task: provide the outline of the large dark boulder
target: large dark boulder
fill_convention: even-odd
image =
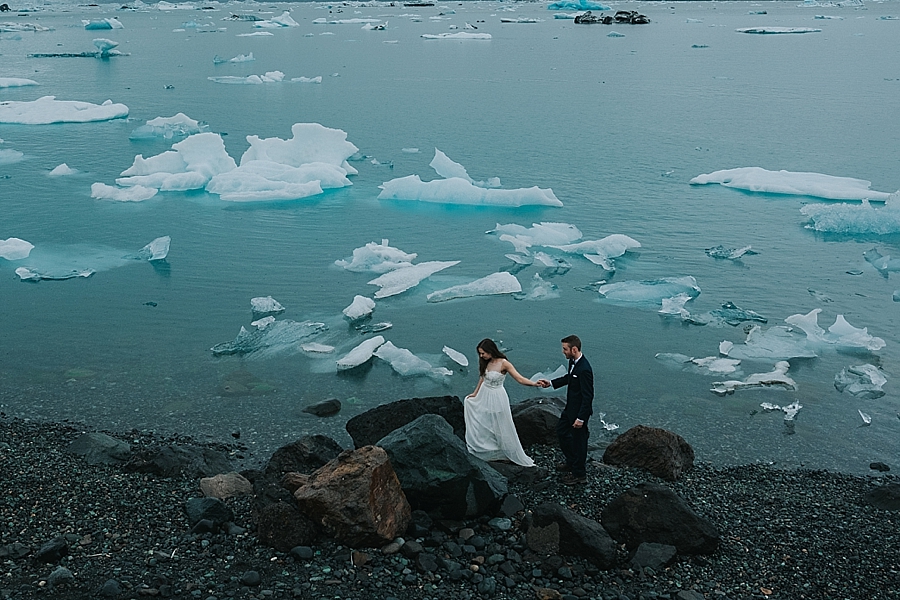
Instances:
[[[131,459],[131,446],[125,442],[99,432],[89,432],[83,434],[76,439],[66,448],[66,452],[74,455],[83,457],[88,464],[95,465],[101,464],[108,465],[120,465]]]
[[[265,478],[280,480],[284,473],[295,472],[309,474],[323,466],[331,460],[337,457],[344,449],[334,440],[325,435],[306,435],[293,442],[279,448],[274,452],[265,467]]]
[[[900,484],[888,484],[874,488],[865,494],[864,499],[865,503],[874,507],[884,510],[896,511],[900,510]]]
[[[559,554],[587,558],[603,569],[611,568],[615,564],[617,545],[600,523],[584,517],[558,504],[549,502],[539,505],[533,512],[526,537],[528,545],[540,553]]]
[[[166,445],[152,447],[137,452],[122,466],[124,470],[131,472],[149,473],[164,477],[182,477],[194,478],[209,477],[223,473],[233,472],[233,467],[228,458],[221,452],[205,447],[186,445]]]
[[[536,397],[511,405],[511,409],[514,422],[520,441],[525,448],[533,444],[541,444],[553,446],[557,445],[557,438],[556,427],[565,405],[565,401],[558,397]]]
[[[653,483],[641,483],[629,489],[610,502],[602,512],[601,519],[603,526],[613,538],[631,550],[638,548],[644,541],[675,546],[680,554],[709,554],[715,552],[720,542],[720,534],[712,522],[694,512],[681,497],[665,486]]]
[[[232,510],[221,500],[217,498],[191,498],[186,501],[184,505],[184,510],[191,528],[197,525],[200,521],[205,519],[211,521],[215,527],[219,527],[226,523],[234,520],[234,515]]]
[[[465,443],[456,436],[451,426],[441,416],[428,414],[420,417],[379,440],[377,445],[386,450],[405,494],[414,510],[420,509],[436,516],[452,519],[469,518],[487,513],[500,502],[507,493],[507,480],[487,463],[468,453]]]
[[[401,427],[426,414],[438,415],[450,424],[455,435],[461,439],[465,437],[465,427],[463,405],[457,396],[442,396],[440,397],[412,398],[381,405],[352,418],[346,423],[346,429],[353,440],[356,449],[368,445],[376,445],[379,440]]]
[[[621,435],[606,448],[603,457],[603,462],[610,465],[644,469],[656,476],[669,481],[675,481],[682,473],[693,467],[694,452],[691,446],[680,436],[663,429],[637,425]]]

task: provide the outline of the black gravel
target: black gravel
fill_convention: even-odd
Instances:
[[[713,521],[723,535],[719,551],[711,556],[682,557],[663,571],[631,569],[624,548],[618,568],[603,572],[581,558],[537,556],[528,550],[520,527],[522,512],[513,517],[513,529],[504,532],[488,524],[488,517],[465,523],[476,535],[464,541],[435,527],[417,541],[424,548],[423,560],[408,559],[403,552],[384,554],[380,548],[352,550],[330,542],[284,554],[257,544],[248,497],[226,501],[242,534],[191,534],[183,509],[186,500],[200,496],[198,481],[123,472],[116,467],[90,466],[63,449],[87,428],[69,423],[38,423],[0,416],[0,599],[53,598],[179,598],[207,600],[229,598],[392,599],[476,599],[594,598],[606,600],[697,599],[900,599],[900,514],[868,507],[862,497],[875,486],[898,481],[889,473],[865,478],[824,471],[785,471],[761,464],[721,469],[702,463],[670,486],[699,513]],[[530,485],[510,484],[511,491],[530,509],[545,501],[558,502],[596,521],[606,503],[637,482],[660,480],[639,471],[591,465],[587,485],[573,488],[560,485],[551,467],[557,458],[552,448],[536,447],[529,452],[549,475]],[[132,432],[116,435],[138,449],[162,441],[150,434]],[[447,570],[448,561],[463,568]]]

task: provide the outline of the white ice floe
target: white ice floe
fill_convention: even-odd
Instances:
[[[127,188],[121,188],[107,185],[101,182],[94,182],[91,187],[91,197],[97,199],[111,200],[122,202],[138,202],[147,200],[155,196],[159,191],[155,188],[138,185]]]
[[[364,341],[355,347],[343,357],[338,360],[336,364],[338,370],[346,370],[354,368],[363,364],[372,358],[374,352],[386,342],[383,337],[379,335]]]
[[[808,204],[801,207],[801,213],[809,218],[812,223],[806,226],[817,231],[858,235],[867,234],[889,235],[900,232],[900,192],[896,192],[888,197],[883,208],[875,208],[869,202],[864,200],[861,205],[839,204],[835,205],[819,204]]]
[[[396,347],[392,342],[388,341],[379,347],[373,354],[377,357],[389,363],[394,370],[399,374],[403,376],[417,376],[424,375],[442,378],[451,375],[453,372],[443,367],[435,367],[423,359],[416,356],[408,349]]]
[[[97,38],[92,40],[93,45],[96,47],[99,53],[99,57],[104,58],[115,55],[121,55],[121,52],[115,49],[120,43],[106,38]]]
[[[836,317],[835,323],[828,328],[827,332],[818,326],[817,319],[821,309],[816,308],[805,315],[797,314],[786,317],[785,322],[804,331],[810,343],[821,345],[827,345],[847,349],[860,349],[870,351],[876,351],[882,349],[886,343],[882,338],[875,337],[868,334],[867,328],[860,329],[852,326],[839,313]]]
[[[732,260],[737,260],[746,255],[754,255],[758,252],[753,251],[751,246],[749,245],[739,248],[727,248],[721,245],[715,247],[706,249],[705,253],[712,258]]]
[[[24,159],[24,153],[13,149],[0,149],[0,165],[5,165],[12,164],[20,162]]]
[[[183,191],[203,188],[216,175],[233,170],[237,167],[236,163],[226,152],[223,140],[219,134],[207,132],[192,135],[173,145],[171,150],[146,159],[141,155],[136,156],[131,167],[122,172],[116,183],[122,186],[141,186],[157,188],[162,191]]]
[[[755,192],[778,194],[811,196],[833,200],[861,200],[866,199],[887,200],[890,194],[869,189],[871,182],[854,178],[833,176],[808,172],[770,171],[756,166],[717,171],[697,176],[690,180],[690,184],[697,185],[717,183],[729,187]]]
[[[768,412],[776,411],[780,411],[784,413],[784,421],[793,421],[801,408],[803,408],[797,400],[792,403],[783,407],[778,405],[766,402],[760,404],[761,408]]]
[[[694,277],[690,276],[668,277],[655,280],[639,281],[625,281],[600,286],[599,293],[608,300],[625,303],[656,305],[661,306],[663,298],[672,298],[682,293],[694,298],[700,294],[700,290]]]
[[[249,62],[256,61],[252,51],[247,54],[240,54],[230,59],[221,59],[218,55],[214,56],[213,61],[214,64],[232,63],[238,63]]]
[[[267,161],[248,161],[243,163],[236,169],[214,176],[205,187],[208,192],[218,194],[222,200],[237,202],[287,200],[294,200],[322,194],[323,189],[339,188],[352,185],[343,169],[326,163],[313,163],[295,167]]]
[[[804,27],[791,27],[767,26],[765,27],[759,27],[739,28],[735,30],[740,33],[757,34],[800,34],[821,32],[821,29]]]
[[[452,33],[430,34],[422,34],[421,37],[425,39],[441,39],[464,40],[491,40],[492,38],[491,34],[483,33],[473,33],[462,31],[460,32]]]
[[[271,71],[261,75],[250,75],[245,77],[231,76],[211,76],[206,78],[216,83],[227,84],[250,85],[257,85],[267,83],[278,83],[283,81],[284,77],[284,73],[280,71]]]
[[[461,298],[480,296],[510,294],[522,291],[521,285],[514,275],[507,272],[497,272],[467,284],[459,285],[430,293],[427,297],[427,302],[441,302]]]
[[[27,31],[32,32],[41,32],[52,31],[54,28],[33,23],[21,22],[0,22],[0,33],[23,32]]]
[[[15,260],[20,260],[28,257],[34,245],[24,240],[15,237],[11,237],[5,240],[0,240],[0,257],[10,261]]]
[[[30,86],[39,85],[36,81],[24,78],[6,77],[0,77],[0,89],[7,88]]]
[[[250,146],[241,158],[241,163],[252,160],[266,160],[295,167],[318,162],[322,162],[340,167],[350,174],[358,174],[357,170],[347,163],[347,159],[360,150],[347,140],[347,133],[339,129],[328,128],[317,123],[295,123],[291,129],[293,138],[285,140],[277,137],[263,139],[254,135],[246,136]]]
[[[158,117],[148,120],[145,125],[139,126],[130,134],[129,139],[134,140],[155,139],[159,138],[166,139],[185,137],[208,130],[208,125],[192,119],[183,113],[178,113],[171,117]]]
[[[107,18],[96,20],[86,20],[82,19],[82,24],[86,30],[101,30],[124,29],[124,26],[118,19],[114,18]]]
[[[297,353],[303,343],[327,329],[326,324],[308,321],[298,322],[290,320],[283,320],[268,323],[263,329],[256,329],[248,330],[242,326],[238,334],[234,340],[218,344],[210,348],[214,356],[228,355],[245,355],[252,354],[258,357],[265,357],[288,353]]]
[[[611,7],[603,4],[599,2],[595,2],[591,0],[558,0],[549,4],[547,8],[550,10],[599,10],[597,11],[611,10]]]
[[[99,105],[77,101],[57,101],[54,96],[45,96],[33,101],[10,101],[0,102],[0,123],[10,123],[32,125],[59,123],[78,123],[102,121],[128,117],[128,107],[123,104],[112,103],[110,99]]]
[[[513,23],[532,24],[540,22],[540,20],[535,18],[527,17],[520,17],[516,18],[501,18],[500,21],[502,23]]]
[[[285,10],[281,15],[267,20],[256,21],[252,22],[254,27],[270,28],[293,27],[298,27],[299,25],[291,16],[289,11]]]
[[[685,320],[690,318],[690,313],[685,307],[686,303],[695,297],[685,293],[680,293],[675,296],[670,298],[663,298],[661,302],[662,307],[658,312],[664,315],[675,315],[680,317]]]
[[[464,367],[469,367],[469,361],[467,357],[462,353],[455,350],[445,345],[442,349],[442,352],[450,358],[454,362]]]
[[[375,301],[362,295],[356,295],[352,303],[341,312],[351,320],[358,320],[371,315],[375,307]]]
[[[271,324],[275,323],[276,319],[272,316],[268,316],[251,322],[251,326],[257,327],[257,330],[262,330]]]
[[[285,307],[271,296],[265,297],[255,297],[251,299],[251,310],[255,317],[275,315],[285,312]]]
[[[307,352],[314,353],[318,353],[325,354],[334,352],[335,348],[336,347],[328,345],[317,343],[308,343],[301,345],[301,349]]]
[[[528,293],[517,294],[513,297],[520,300],[537,301],[558,298],[560,295],[556,285],[540,277],[540,274],[535,273],[531,282],[531,288]]]
[[[301,76],[299,77],[291,78],[290,82],[299,83],[305,83],[322,84],[322,76],[309,77]]]
[[[375,298],[383,298],[399,294],[416,286],[423,280],[440,271],[458,264],[461,261],[429,261],[390,271],[367,283],[378,286],[382,289],[375,293]]]
[[[436,171],[438,175],[446,179],[455,178],[463,179],[472,184],[479,187],[497,188],[501,185],[499,177],[491,178],[485,181],[474,181],[469,175],[465,167],[449,158],[445,153],[435,147],[435,155],[429,166],[430,166]]]
[[[66,163],[62,163],[53,169],[47,175],[53,177],[58,177],[72,175],[78,173],[78,171],[69,167]]]
[[[537,187],[514,189],[487,189],[476,186],[461,178],[442,179],[423,182],[418,175],[411,175],[383,183],[380,187],[383,191],[378,195],[378,200],[405,200],[451,204],[517,207],[528,205],[563,206],[551,189],[542,189]]]
[[[312,21],[313,24],[329,24],[333,25],[340,24],[351,24],[382,23],[381,19],[373,18],[356,18],[344,19],[328,20],[324,18],[317,18]]]
[[[612,234],[600,240],[590,240],[564,245],[552,245],[548,246],[568,253],[581,255],[593,263],[608,271],[615,271],[614,258],[624,255],[628,251],[642,247],[639,242],[624,234]]]
[[[754,325],[749,332],[743,344],[735,344],[727,340],[719,343],[719,354],[732,358],[748,360],[786,360],[794,358],[813,358],[818,356],[815,349],[811,348],[806,338],[796,334],[791,328],[780,326],[774,326],[764,331],[757,325]]]
[[[146,260],[152,262],[166,259],[170,248],[171,240],[171,236],[164,236],[155,239],[146,245],[137,252],[136,257],[141,260]]]
[[[268,31],[261,31],[257,32],[238,34],[237,37],[257,37],[274,36],[274,34]]]
[[[661,362],[704,375],[718,375],[736,372],[741,362],[740,360],[721,357],[712,357],[694,358],[682,354],[672,353],[658,353],[654,357]]]
[[[495,228],[485,233],[499,233],[501,240],[510,242],[515,246],[517,252],[526,252],[530,246],[544,246],[563,245],[571,243],[582,238],[582,234],[576,226],[566,223],[542,222],[535,223],[530,227],[526,227],[516,224],[497,224]]]
[[[713,382],[711,390],[714,393],[721,396],[728,394],[733,394],[735,390],[742,389],[768,387],[776,387],[793,391],[796,391],[797,387],[796,382],[787,375],[790,365],[787,361],[780,361],[775,364],[773,371],[766,373],[761,373],[753,374],[742,381],[734,380],[717,382]]]
[[[841,16],[827,15],[816,15],[815,14],[814,19],[823,20],[842,20],[845,18]]]
[[[864,364],[845,368],[834,377],[834,387],[840,392],[846,392],[856,397],[866,399],[875,399],[884,396],[883,385],[887,382],[887,378],[879,368],[870,364]]]
[[[872,421],[872,417],[866,413],[865,413],[859,409],[858,410],[859,416],[860,416],[863,422],[863,426],[868,426],[870,425]]]
[[[391,247],[387,239],[383,239],[380,244],[371,242],[362,247],[354,249],[351,258],[334,261],[336,265],[353,272],[384,273],[398,269],[412,266],[412,261],[417,257],[417,253],[407,253],[397,248]]]
[[[626,37],[624,36],[626,35],[616,31],[609,31],[611,32],[607,33],[607,37],[617,38]]]

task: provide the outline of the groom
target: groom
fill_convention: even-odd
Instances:
[[[537,382],[543,388],[551,386],[555,389],[567,385],[567,402],[557,426],[557,432],[560,446],[566,461],[557,465],[557,470],[569,473],[561,479],[564,484],[571,485],[586,483],[586,464],[589,433],[588,421],[592,413],[592,403],[594,395],[593,369],[581,351],[581,340],[574,334],[561,339],[563,355],[570,361],[567,374],[551,381],[542,379]]]

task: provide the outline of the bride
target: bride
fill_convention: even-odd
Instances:
[[[508,396],[503,386],[507,373],[519,383],[526,386],[540,387],[537,383],[531,381],[520,375],[492,339],[484,339],[478,344],[479,368],[481,376],[474,392],[464,399],[464,415],[466,427],[466,443],[469,452],[485,461],[507,459],[519,465],[529,467],[534,466],[534,461],[526,455],[519,440],[512,417]]]

